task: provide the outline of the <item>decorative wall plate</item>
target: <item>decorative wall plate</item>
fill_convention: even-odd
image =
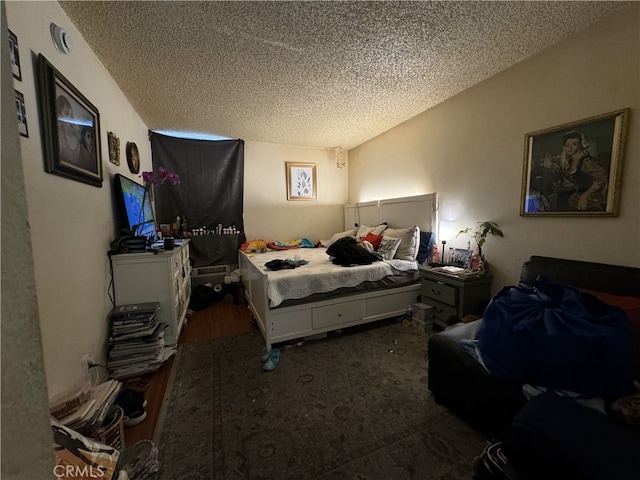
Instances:
[[[108,136],[109,158],[110,162],[118,166],[120,165],[120,139],[116,136],[114,132],[107,132]]]
[[[127,142],[126,149],[126,153],[128,165],[131,173],[138,174],[140,167],[140,161],[139,154],[137,146],[134,142]]]

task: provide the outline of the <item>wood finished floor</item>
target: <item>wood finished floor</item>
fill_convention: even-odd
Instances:
[[[184,325],[178,344],[196,343],[212,339],[244,333],[252,329],[250,312],[246,305],[238,305],[222,301],[213,304],[205,310],[193,313],[190,320]],[[134,426],[125,428],[124,433],[126,446],[130,446],[140,440],[153,438],[158,417],[174,360],[173,356],[156,372],[139,380],[126,383],[122,388],[130,388],[144,392],[147,403],[147,418],[139,424]]]

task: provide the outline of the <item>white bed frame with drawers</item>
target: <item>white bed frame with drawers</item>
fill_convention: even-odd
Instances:
[[[268,352],[277,343],[324,333],[343,328],[401,315],[405,313],[410,305],[418,300],[420,293],[420,282],[406,286],[380,290],[366,291],[309,303],[271,308],[267,293],[268,275],[253,264],[249,256],[240,251],[239,256],[239,267],[249,307],[263,334]],[[348,205],[344,206],[344,220],[345,230],[358,225],[373,226],[387,221],[389,227],[402,228],[418,225],[421,231],[434,231],[437,201],[436,193],[418,196],[388,199]]]

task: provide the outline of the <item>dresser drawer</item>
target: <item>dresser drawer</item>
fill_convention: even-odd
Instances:
[[[172,268],[173,272],[176,272],[180,270],[182,265],[182,258],[180,253],[176,253],[171,256]]]
[[[433,307],[434,321],[442,325],[451,317],[458,317],[457,307],[446,304],[433,299],[422,296],[422,302],[432,307]]]
[[[457,288],[429,280],[423,278],[421,284],[421,295],[449,305],[457,305]],[[428,301],[424,303],[431,304]]]

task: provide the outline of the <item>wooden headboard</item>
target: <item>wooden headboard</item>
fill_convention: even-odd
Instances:
[[[374,226],[384,222],[393,228],[403,228],[418,225],[421,231],[435,232],[436,225],[435,219],[436,215],[437,197],[436,193],[415,196],[387,199],[344,205],[344,224],[345,230],[361,225]]]

